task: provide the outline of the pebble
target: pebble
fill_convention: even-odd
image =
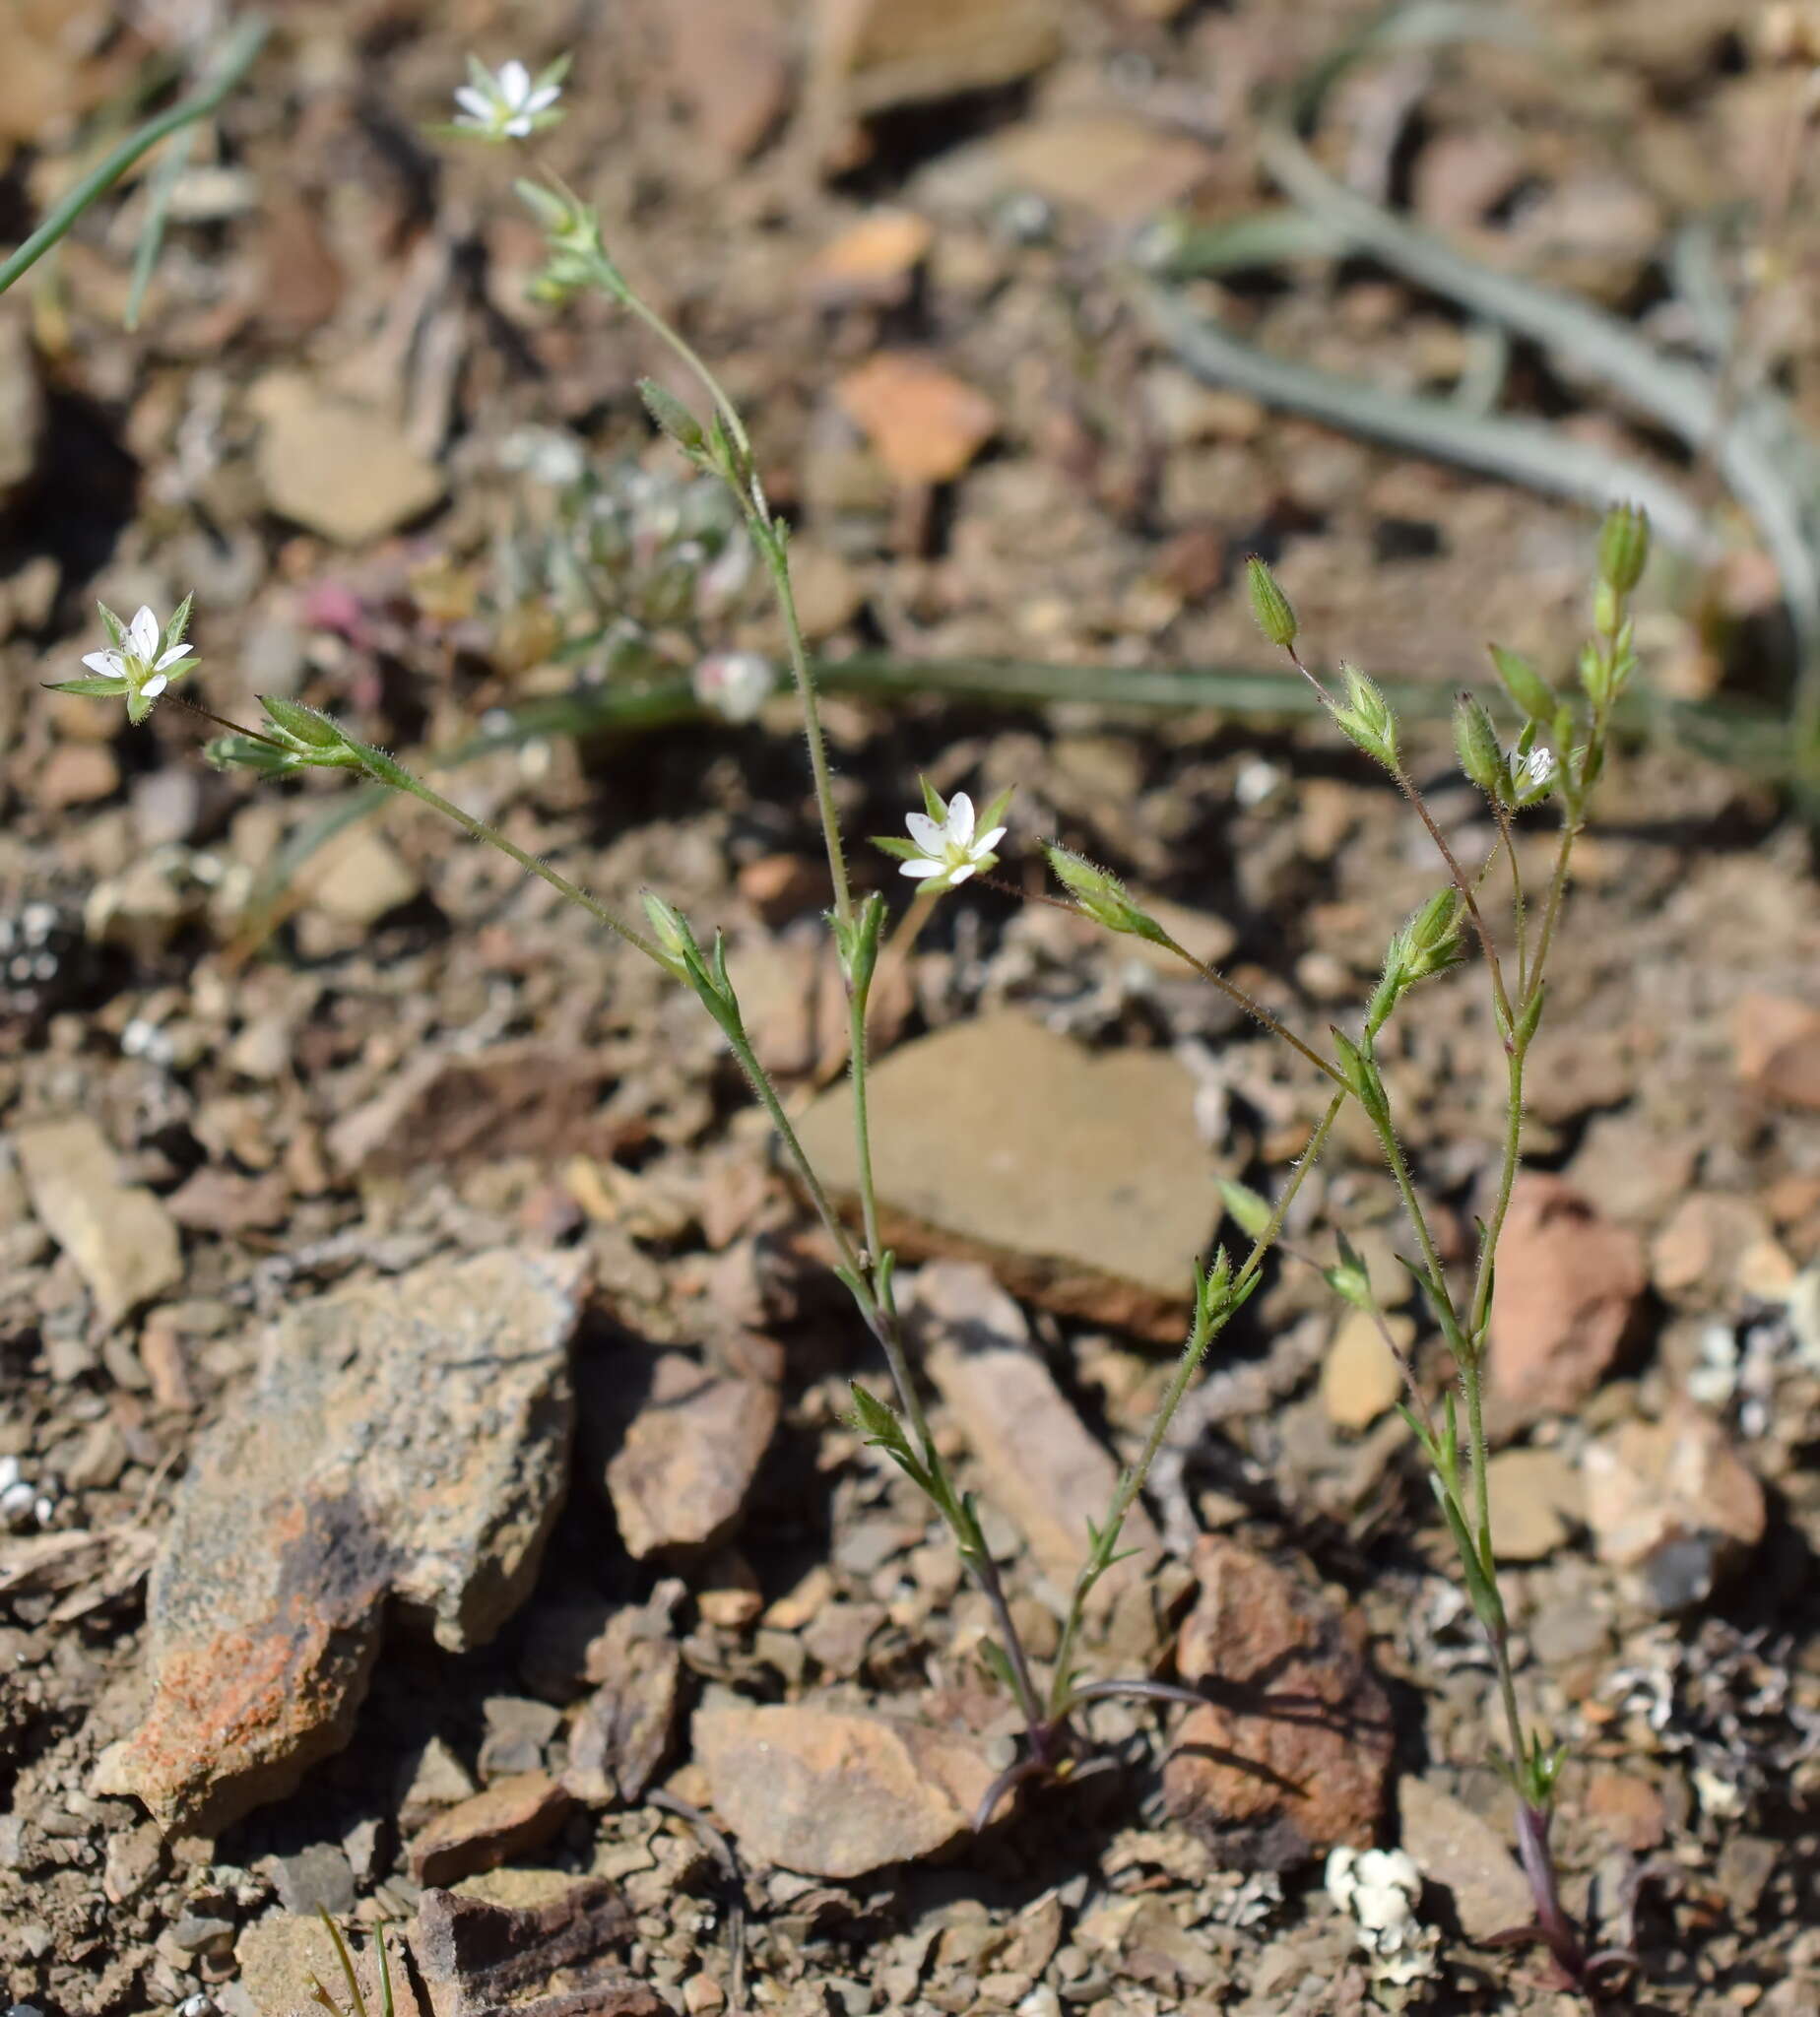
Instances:
[[[837,403],[861,430],[892,476],[904,484],[933,485],[949,482],[963,472],[998,429],[999,416],[992,402],[922,352],[879,352],[838,379],[834,388]]]
[[[1529,1922],[1533,1915],[1528,1882],[1515,1855],[1498,1830],[1460,1800],[1428,1779],[1410,1775],[1401,1781],[1398,1797],[1402,1847],[1414,1859],[1428,1880],[1451,1895],[1461,1926],[1469,1939],[1481,1941]]]
[[[921,1340],[920,1359],[988,1476],[990,1502],[1008,1516],[1028,1544],[1054,1594],[1065,1601],[1088,1552],[1088,1522],[1102,1519],[1120,1473],[1112,1456],[1092,1437],[1032,1344],[1022,1311],[982,1267],[944,1261],[924,1267],[916,1280],[909,1313]],[[1161,1539],[1140,1504],[1127,1518],[1121,1546],[1138,1551],[1131,1561],[1108,1571],[1094,1591],[1095,1611],[1101,1612],[1156,1563]]]
[[[1326,1416],[1336,1428],[1356,1432],[1366,1429],[1404,1398],[1405,1384],[1401,1369],[1371,1314],[1350,1309],[1341,1317],[1322,1367],[1319,1393]],[[1384,1320],[1398,1347],[1406,1354],[1416,1335],[1413,1320],[1398,1312]]]
[[[95,1299],[98,1322],[109,1328],[182,1278],[180,1236],[165,1207],[149,1190],[121,1182],[115,1153],[96,1123],[85,1117],[18,1129],[11,1138],[32,1205],[40,1222],[72,1259]]]
[[[269,371],[248,394],[249,407],[263,423],[255,454],[256,472],[271,511],[342,546],[363,547],[426,514],[445,494],[443,474],[418,451],[386,414],[336,395],[297,371]]]
[[[1163,1775],[1167,1808],[1239,1868],[1282,1869],[1332,1846],[1372,1847],[1386,1800],[1394,1738],[1390,1699],[1365,1657],[1366,1629],[1357,1613],[1338,1611],[1294,1574],[1223,1535],[1207,1535],[1197,1544],[1191,1563],[1201,1582],[1200,1597],[1182,1629],[1176,1665],[1186,1683],[1213,1683],[1206,1706],[1190,1711],[1177,1728]]]
[[[1591,1446],[1585,1460],[1586,1513],[1600,1560],[1637,1573],[1645,1596],[1659,1612],[1675,1612],[1704,1601],[1722,1581],[1736,1573],[1757,1549],[1767,1529],[1767,1508],[1763,1487],[1716,1420],[1682,1400],[1661,1421],[1629,1420]]]
[[[591,1362],[584,1388],[584,1406],[596,1430],[625,1403],[623,1386],[632,1382],[636,1407],[603,1472],[625,1549],[638,1561],[670,1552],[708,1549],[726,1540],[739,1522],[756,1472],[775,1432],[779,1410],[778,1390],[769,1382],[712,1373],[689,1353],[667,1351],[642,1359],[629,1342],[605,1359]]]
[[[1584,1195],[1552,1173],[1525,1172],[1515,1188],[1500,1246],[1490,1327],[1490,1385],[1502,1400],[1527,1414],[1572,1411],[1606,1377],[1625,1341],[1648,1284],[1643,1248],[1637,1234],[1604,1218]]]
[[[1522,1564],[1544,1560],[1568,1539],[1574,1527],[1585,1522],[1584,1489],[1580,1470],[1560,1451],[1550,1448],[1511,1448],[1493,1453],[1486,1471],[1494,1543],[1499,1560]]]
[[[412,1878],[421,1884],[442,1886],[547,1846],[559,1831],[573,1803],[569,1792],[541,1769],[502,1779],[476,1794],[438,1813],[408,1845],[407,1862]]]
[[[1758,1096],[1774,1104],[1820,1112],[1820,1008],[1802,1001],[1753,991],[1744,995],[1734,1007],[1732,1030],[1736,1071],[1741,1081]]]
[[[747,1856],[811,1876],[843,1880],[943,1851],[970,1829],[975,1809],[996,1776],[981,1741],[968,1736],[868,1713],[803,1703],[762,1705],[713,1698],[695,1714],[692,1735],[693,1755],[708,1779],[715,1810],[732,1827]]]

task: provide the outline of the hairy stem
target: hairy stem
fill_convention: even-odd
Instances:
[[[1057,1654],[1051,1691],[1051,1716],[1064,1717],[1070,1700],[1072,1659],[1089,1595],[1116,1553],[1122,1527],[1142,1489],[1180,1404],[1213,1338],[1224,1329],[1225,1315],[1210,1320],[1200,1308],[1185,1348],[1155,1415],[1138,1459],[1120,1475],[1096,1543],[1077,1576]],[[1276,1239],[1300,1187],[1322,1151],[1347,1095],[1343,1089],[1331,1100],[1274,1206],[1269,1221],[1256,1239],[1233,1282],[1234,1296],[1255,1279]]]

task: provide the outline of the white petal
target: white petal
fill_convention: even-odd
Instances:
[[[157,653],[162,628],[149,606],[140,606],[129,626],[128,641],[133,651],[142,659],[149,660]]]
[[[949,887],[956,887],[975,874],[977,864],[969,862],[954,869],[949,876]]]
[[[105,650],[85,655],[81,662],[98,675],[119,679],[124,677],[123,664],[118,653]]]
[[[507,119],[500,130],[509,137],[520,138],[530,135],[534,130],[534,123],[531,117],[522,113],[518,113]]]
[[[483,123],[490,123],[492,116],[492,102],[487,95],[472,85],[466,85],[456,89],[453,95],[458,105]]]
[[[989,830],[986,834],[977,836],[972,843],[971,852],[977,857],[993,849],[1004,836],[1008,829],[1004,824]]]
[[[555,102],[561,94],[561,87],[557,85],[548,85],[537,91],[527,99],[524,108],[527,112],[539,112]]]
[[[516,109],[521,109],[531,92],[531,78],[527,68],[520,60],[512,59],[502,65],[497,74],[500,95],[507,104]]]
[[[946,833],[949,840],[964,849],[972,839],[976,814],[970,795],[957,791],[947,804]]]
[[[157,660],[154,671],[162,671],[191,653],[192,647],[186,643],[175,645],[165,652]]]
[[[923,879],[944,874],[947,866],[943,862],[926,859],[918,859],[900,863],[900,874],[919,879]]]
[[[907,815],[905,823],[910,836],[914,843],[931,855],[938,855],[944,845],[946,837],[945,829],[924,813],[913,812]]]
[[[165,690],[169,681],[162,674],[156,674],[144,682],[139,690],[143,697],[149,699],[156,698]]]

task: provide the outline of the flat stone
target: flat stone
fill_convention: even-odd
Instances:
[[[1605,1219],[1583,1194],[1553,1174],[1525,1172],[1515,1188],[1500,1246],[1490,1327],[1490,1383],[1501,1400],[1528,1413],[1570,1412],[1594,1390],[1613,1365],[1629,1332],[1648,1284],[1643,1246],[1636,1234]]]
[[[399,1175],[430,1163],[457,1166],[525,1155],[547,1161],[560,1153],[610,1153],[614,1145],[611,1128],[599,1115],[612,1078],[612,1068],[598,1054],[538,1039],[502,1042],[478,1052],[422,1055],[409,1061],[365,1103],[343,1115],[326,1133],[330,1156],[340,1170],[358,1175]]]
[[[1199,1142],[1191,1120],[1196,1084],[1184,1068],[1165,1052],[1123,1050],[1096,1056],[1016,1011],[972,1017],[886,1055],[871,1072],[869,1104],[883,1237],[905,1260],[935,1257],[981,1261],[1013,1297],[1162,1341],[1179,1342],[1192,1301],[1193,1269],[1222,1213],[1216,1169]],[[807,1151],[835,1194],[850,1199],[856,1183],[850,1092],[844,1086],[821,1097],[798,1126]]]
[[[428,1888],[420,1903],[412,1946],[436,2017],[483,2017],[483,2013],[523,2012],[525,2017],[563,1998],[574,2017],[669,2017],[669,2006],[615,1968],[610,1955],[629,1941],[635,1930],[634,1917],[617,1888],[604,1877],[579,1878],[561,1871],[526,1870],[472,1880],[459,1891]]]
[[[1063,112],[1010,129],[993,144],[995,163],[1008,182],[1058,203],[1079,207],[1106,224],[1129,227],[1184,199],[1210,174],[1218,158],[1201,142],[1126,113],[1086,110]]]
[[[651,1604],[619,1609],[588,1650],[587,1672],[599,1685],[578,1711],[570,1727],[564,1785],[577,1798],[598,1806],[639,1800],[668,1761],[674,1745],[682,1697],[682,1665],[680,1648],[670,1635],[666,1611],[655,1597]]]
[[[1733,1040],[1737,1074],[1742,1082],[1766,1101],[1812,1111],[1820,1110],[1820,1008],[1798,1000],[1752,991],[1738,1001],[1733,1013]]]
[[[836,81],[843,105],[862,116],[906,103],[936,101],[958,94],[997,89],[1033,74],[1060,53],[1062,42],[1053,0],[819,0],[815,34],[817,67],[823,76]]]
[[[570,1793],[543,1770],[503,1778],[480,1792],[438,1813],[408,1846],[407,1860],[412,1877],[421,1884],[444,1885],[547,1846],[559,1831],[573,1803]]]
[[[311,1994],[312,1978],[321,1982],[346,2009],[346,1983],[331,1935],[316,1915],[274,1911],[243,1927],[233,1948],[240,1988],[261,2017],[303,2017],[317,2010]],[[385,1933],[396,2017],[425,2017],[404,1961],[397,1931]],[[348,1941],[367,2010],[376,2014],[383,2009],[377,1951],[372,1937]]]
[[[605,1482],[625,1547],[636,1560],[675,1551],[704,1550],[722,1543],[737,1527],[755,1473],[775,1431],[779,1409],[777,1387],[766,1381],[715,1373],[687,1352],[666,1351],[638,1359],[630,1346],[607,1363],[589,1366],[589,1414],[620,1414],[629,1397],[622,1391],[614,1393],[603,1411],[593,1399],[607,1384],[637,1380],[635,1408],[605,1469]]]
[[[473,1795],[477,1788],[466,1768],[442,1738],[432,1735],[410,1762],[410,1774],[400,1797],[397,1818],[399,1827],[408,1834],[415,1833],[438,1811]]]
[[[93,1119],[77,1118],[15,1130],[11,1139],[32,1206],[42,1226],[70,1256],[94,1298],[98,1321],[109,1328],[182,1278],[179,1232],[162,1204],[148,1189],[121,1183],[114,1151]]]
[[[1666,1298],[1720,1303],[1736,1285],[1741,1263],[1771,1237],[1768,1215],[1755,1200],[1738,1194],[1697,1191],[1685,1195],[1650,1245],[1650,1267],[1653,1285]]]
[[[345,1745],[367,1681],[387,1603],[453,1653],[486,1644],[527,1594],[564,1489],[573,1410],[567,1356],[585,1265],[579,1258],[496,1252],[441,1262],[317,1298],[287,1313],[266,1333],[252,1389],[196,1446],[150,1581],[147,1634],[156,1692],[146,1722],[108,1765],[108,1790],[136,1793],[163,1825],[209,1832],[294,1786],[309,1765]]]
[[[949,482],[964,470],[998,429],[998,413],[992,402],[924,353],[878,352],[836,381],[835,397],[839,405],[865,435],[889,472],[902,483],[928,486]]]
[[[255,452],[256,473],[272,512],[342,546],[362,547],[425,515],[445,494],[444,475],[417,449],[383,411],[338,396],[296,371],[279,370],[262,377],[249,396],[249,406],[263,423]]]
[[[1717,1421],[1683,1399],[1659,1422],[1629,1420],[1589,1448],[1585,1459],[1586,1514],[1600,1560],[1637,1572],[1646,1597],[1661,1612],[1677,1611],[1704,1600],[1720,1583],[1737,1572],[1756,1550],[1767,1529],[1767,1508],[1763,1487]]]
[[[362,820],[313,857],[294,878],[294,889],[310,908],[336,923],[364,931],[390,912],[416,899],[423,885],[416,871],[407,864],[395,845],[368,820]]]
[[[1319,1391],[1324,1413],[1336,1428],[1356,1432],[1366,1429],[1404,1398],[1405,1385],[1401,1369],[1375,1321],[1368,1313],[1353,1309],[1342,1314],[1322,1366]],[[1384,1320],[1394,1339],[1405,1353],[1415,1337],[1415,1325],[1407,1316],[1393,1313]]]
[[[1015,1525],[1056,1595],[1066,1600],[1089,1551],[1088,1522],[1103,1519],[1120,1470],[1112,1457],[1088,1432],[1032,1344],[1022,1312],[984,1269],[967,1262],[929,1264],[917,1277],[910,1314],[919,1335],[921,1362],[948,1404],[949,1411],[988,1475],[987,1501]],[[1149,1574],[1160,1554],[1160,1539],[1141,1503],[1127,1518],[1121,1544],[1138,1554],[1106,1573],[1093,1592],[1094,1610],[1102,1613],[1126,1588]]]
[[[1520,1564],[1544,1560],[1568,1539],[1574,1526],[1585,1523],[1584,1488],[1580,1470],[1560,1451],[1547,1448],[1510,1448],[1493,1453],[1486,1470],[1493,1535],[1499,1559]]]
[[[1400,1783],[1398,1795],[1402,1847],[1429,1881],[1451,1895],[1462,1929],[1469,1939],[1482,1941],[1530,1921],[1534,1916],[1528,1884],[1516,1857],[1498,1830],[1449,1792],[1425,1779],[1407,1775]]]
[[[1181,1632],[1178,1670],[1189,1685],[1210,1681],[1213,1700],[1188,1713],[1178,1727],[1163,1773],[1168,1810],[1208,1842],[1223,1858],[1245,1868],[1286,1868],[1331,1846],[1371,1847],[1385,1804],[1394,1738],[1390,1700],[1365,1656],[1366,1628],[1357,1613],[1339,1611],[1301,1579],[1223,1535],[1206,1535],[1197,1544],[1192,1561],[1202,1592]]]
[[[871,212],[847,227],[815,254],[808,269],[806,280],[818,300],[832,305],[860,301],[897,303],[907,296],[913,273],[928,251],[934,237],[934,228],[926,218],[902,209],[884,208]]]
[[[281,1904],[291,1914],[309,1915],[325,1909],[333,1918],[352,1912],[355,1900],[354,1874],[347,1854],[338,1843],[317,1843],[294,1854],[275,1858],[271,1876]]]
[[[974,1813],[996,1774],[975,1738],[865,1713],[798,1704],[759,1705],[720,1701],[698,1710],[692,1727],[694,1757],[708,1778],[714,1809],[733,1828],[747,1856],[810,1875],[841,1880],[943,1851],[970,1830]]]

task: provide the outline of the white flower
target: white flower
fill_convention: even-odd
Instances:
[[[991,851],[1008,829],[1001,823],[982,833],[976,832],[976,818],[972,799],[965,793],[957,793],[944,804],[937,795],[929,793],[930,812],[908,813],[905,823],[916,851],[902,859],[899,872],[922,881],[932,891],[956,887],[980,870],[992,868],[998,859]]]
[[[759,653],[744,651],[712,653],[697,663],[692,676],[692,686],[699,703],[736,725],[755,719],[774,687],[771,664]]]
[[[1554,752],[1546,747],[1538,745],[1530,751],[1524,764],[1524,772],[1530,787],[1539,790],[1546,787],[1554,775],[1556,764]]]
[[[98,606],[110,642],[109,648],[85,655],[83,662],[98,678],[59,683],[56,689],[102,697],[125,696],[130,720],[142,723],[159,695],[195,669],[195,662],[180,663],[190,657],[191,647],[181,640],[188,623],[191,599],[186,597],[167,625],[161,626],[152,609],[143,605],[126,625],[104,605]]]
[[[473,58],[469,59],[470,82],[453,93],[459,109],[454,124],[490,140],[521,139],[561,116],[551,109],[561,94],[561,80],[569,64],[566,55],[533,78],[526,65],[516,59],[507,60],[495,74]]]

